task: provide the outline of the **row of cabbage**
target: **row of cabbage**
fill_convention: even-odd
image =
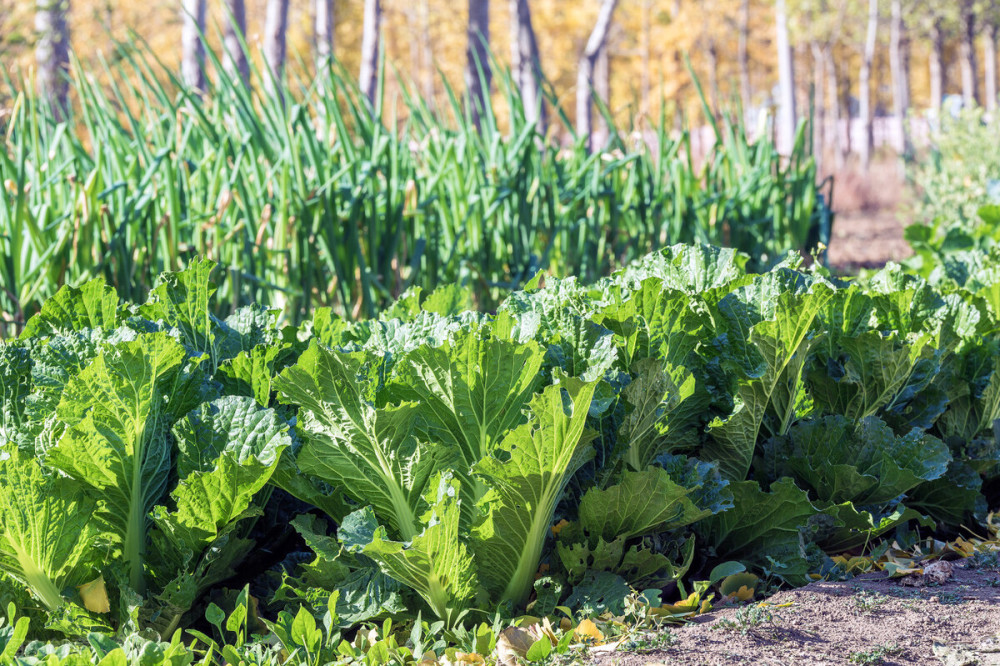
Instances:
[[[143,304],[124,304],[102,280],[60,290],[28,324],[21,338],[0,345],[0,596],[30,618],[30,636],[46,640],[142,635],[170,636],[203,616],[209,593],[247,585],[278,645],[288,641],[294,614],[303,608],[332,630],[374,621],[431,618],[447,631],[487,618],[554,614],[558,607],[585,614],[617,613],[633,590],[684,596],[720,562],[738,561],[762,575],[798,585],[833,566],[829,556],[867,547],[897,527],[942,532],[975,526],[995,500],[1000,464],[995,426],[1000,410],[1000,256],[957,255],[926,281],[893,265],[859,283],[843,282],[792,257],[765,274],[748,274],[740,253],[706,246],[673,246],[592,285],[540,276],[489,315],[467,310],[471,295],[456,287],[410,292],[377,320],[346,322],[321,309],[301,327],[280,326],[276,311],[245,306],[224,320],[212,314],[211,262],[164,275]]]

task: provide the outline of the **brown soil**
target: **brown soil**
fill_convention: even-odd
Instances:
[[[903,238],[903,215],[900,211],[905,209],[907,201],[913,194],[905,185],[897,161],[893,159],[881,159],[874,162],[867,174],[853,163],[833,174],[835,180],[833,208],[836,212],[827,256],[829,265],[840,274],[856,273],[860,268],[879,268],[889,261],[899,261],[911,255],[912,250]]]
[[[880,572],[863,575],[846,582],[816,582],[800,589],[779,592],[768,600],[774,621],[748,628],[744,636],[738,627],[725,629],[717,625],[725,618],[733,619],[737,609],[729,608],[703,615],[687,626],[671,629],[675,641],[667,648],[642,654],[619,652],[600,656],[595,662],[598,666],[757,664],[777,665],[878,664],[945,664],[949,666],[1000,664],[1000,570],[980,569],[957,563],[952,577],[943,584],[919,588],[908,587]]]
[[[842,274],[854,273],[863,268],[879,268],[889,261],[900,261],[912,255],[912,250],[903,237],[903,227],[893,209],[873,211],[864,211],[840,213],[836,216],[831,233],[831,239],[827,255],[829,266],[836,272]]]

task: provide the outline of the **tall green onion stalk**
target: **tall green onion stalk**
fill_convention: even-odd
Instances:
[[[22,321],[63,284],[79,284],[101,274],[126,300],[141,300],[159,272],[179,270],[199,255],[219,262],[219,314],[253,301],[280,308],[288,321],[298,321],[315,306],[330,306],[347,317],[368,317],[407,288],[464,281],[476,288],[480,308],[491,309],[502,295],[546,267],[590,281],[664,244],[695,241],[734,246],[751,254],[751,266],[764,267],[787,251],[807,247],[828,210],[820,196],[806,130],[801,126],[792,157],[780,158],[768,137],[751,142],[739,124],[715,125],[719,141],[700,165],[695,165],[687,132],[672,139],[662,111],[654,135],[638,141],[612,129],[607,146],[589,153],[581,137],[565,146],[526,122],[517,89],[505,75],[498,79],[509,123],[501,130],[495,109],[488,107],[475,128],[458,93],[448,87],[450,105],[437,113],[405,86],[398,105],[387,105],[381,89],[376,109],[370,108],[349,74],[335,64],[312,80],[292,80],[281,98],[264,96],[261,71],[254,70],[250,87],[224,74],[219,60],[209,60],[208,90],[203,96],[184,89],[171,72],[134,44],[121,49],[119,62],[104,69],[114,86],[99,86],[76,65],[71,75],[77,108],[62,123],[24,81],[10,85],[13,106],[1,126],[0,165],[0,319]],[[554,114],[573,135],[564,113],[556,106]]]

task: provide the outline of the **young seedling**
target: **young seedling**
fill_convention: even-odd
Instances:
[[[890,643],[877,646],[867,651],[862,651],[852,652],[849,656],[849,663],[865,666],[878,666],[884,663],[885,658],[900,655],[903,651],[901,647],[894,643]]]
[[[769,625],[773,628],[776,622],[780,620],[780,616],[772,612],[771,608],[764,604],[756,604],[743,607],[737,610],[732,617],[719,620],[712,628],[729,632],[737,632],[742,636],[747,636],[754,633],[764,625]]]

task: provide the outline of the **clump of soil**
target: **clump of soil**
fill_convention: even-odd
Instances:
[[[672,636],[659,641],[663,648],[641,654],[620,652],[599,656],[592,662],[601,666],[754,664],[793,665],[864,664],[874,665],[943,664],[950,666],[1000,664],[1000,571],[994,568],[978,568],[970,559],[956,565],[947,582],[919,587],[908,586],[882,572],[865,574],[844,582],[819,581],[795,590],[782,591],[767,600],[771,620],[766,622],[766,613],[729,608],[698,616],[690,625],[670,629]]]

